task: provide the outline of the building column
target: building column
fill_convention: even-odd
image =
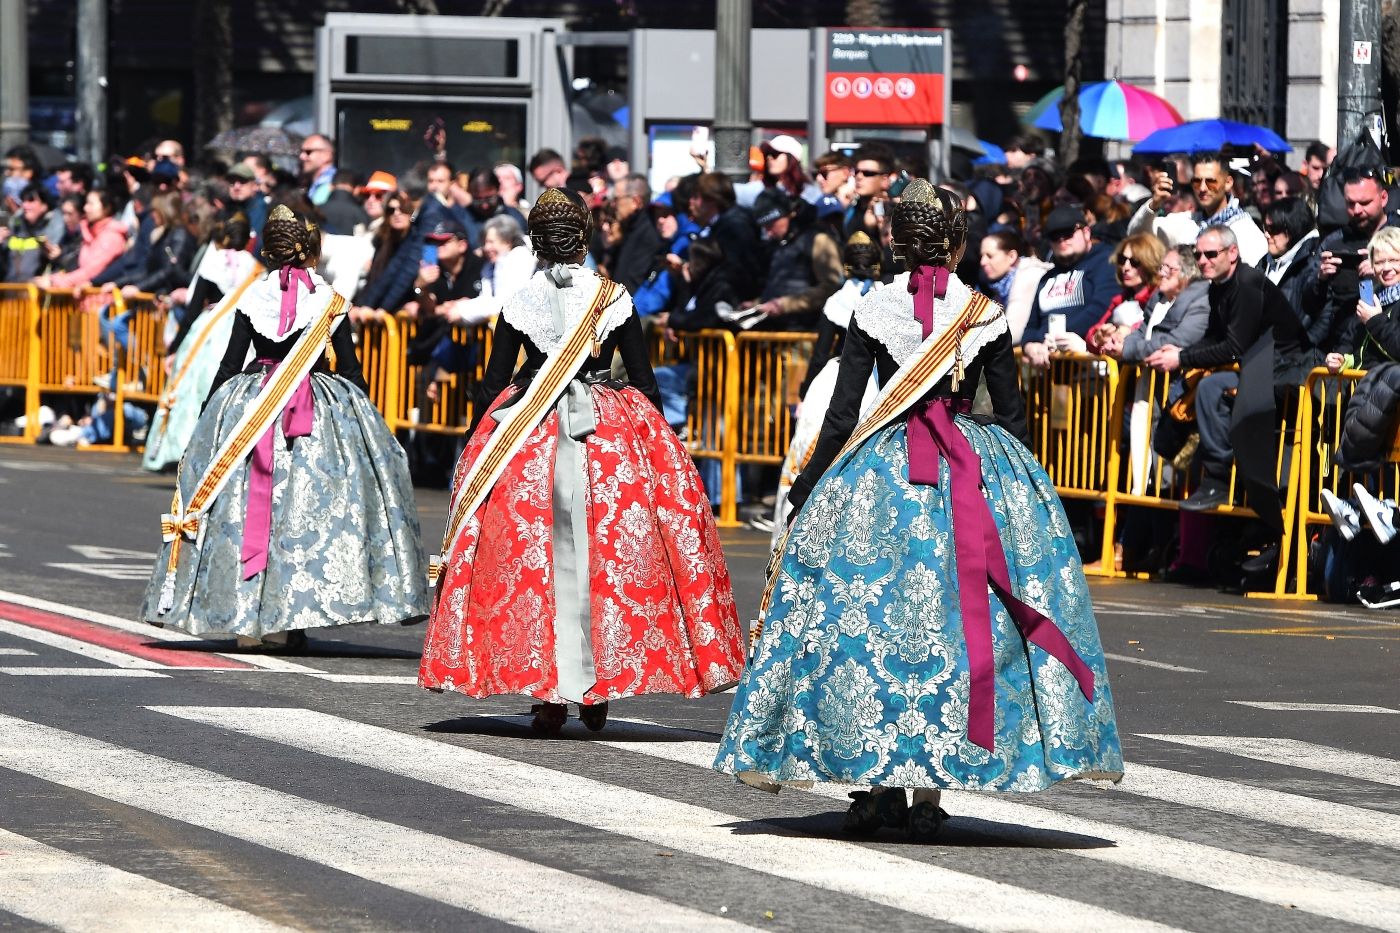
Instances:
[[[1315,139],[1335,146],[1342,142],[1336,138],[1338,89],[1340,0],[1289,0],[1288,102],[1286,137],[1294,149],[1289,161],[1293,165],[1301,164],[1304,148]]]

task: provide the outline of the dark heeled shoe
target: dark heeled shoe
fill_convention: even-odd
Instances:
[[[606,724],[608,712],[608,703],[604,703],[589,705],[580,705],[578,717],[584,726],[591,731],[598,732],[602,730]]]
[[[557,735],[568,718],[567,704],[546,702],[533,705],[530,710],[534,715],[532,722],[532,729],[538,733],[551,736]]]
[[[853,791],[848,795],[852,800],[841,829],[847,833],[861,835],[871,834],[883,827],[904,827],[907,821],[908,807],[903,789],[894,789],[877,794],[867,791]]]
[[[924,801],[916,804],[908,810],[907,823],[907,832],[911,841],[922,843],[932,842],[950,816],[943,809],[928,801]]]

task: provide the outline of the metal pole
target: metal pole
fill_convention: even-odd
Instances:
[[[752,15],[751,0],[717,0],[715,65],[716,69],[714,139],[717,171],[725,173],[738,183],[749,179],[748,151],[752,136],[750,117],[750,52]]]
[[[1339,148],[1354,141],[1363,127],[1363,120],[1367,113],[1380,111],[1382,107],[1380,91],[1381,77],[1381,16],[1379,0],[1341,0],[1337,142]]]
[[[0,0],[0,152],[24,143],[29,139],[28,109],[27,6],[25,0]]]
[[[79,0],[77,27],[77,145],[79,157],[96,165],[104,161],[107,154],[107,79],[108,55],[107,0]]]

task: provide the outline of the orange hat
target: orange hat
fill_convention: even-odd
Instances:
[[[749,166],[752,171],[764,171],[766,164],[764,154],[759,146],[751,146],[749,149]]]
[[[387,193],[397,190],[398,184],[395,176],[385,171],[375,171],[361,188],[360,192],[376,192]]]

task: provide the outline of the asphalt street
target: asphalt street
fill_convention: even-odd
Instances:
[[[134,457],[0,446],[0,930],[733,930],[1200,930],[1298,931],[1400,928],[1400,616],[1317,604],[1251,600],[1206,590],[1131,581],[1092,582],[1129,771],[1121,786],[1075,785],[1028,796],[945,794],[952,819],[935,845],[915,846],[892,832],[864,842],[841,836],[844,787],[762,794],[707,769],[731,696],[616,702],[608,729],[594,736],[572,721],[558,740],[532,736],[524,697],[477,701],[425,692],[413,684],[422,627],[355,626],[312,635],[306,655],[268,657],[138,624],[136,617],[173,479],[141,473]],[[767,557],[766,535],[738,529],[722,534],[742,613],[755,612]],[[426,541],[438,540],[445,517],[446,493],[418,491]]]

